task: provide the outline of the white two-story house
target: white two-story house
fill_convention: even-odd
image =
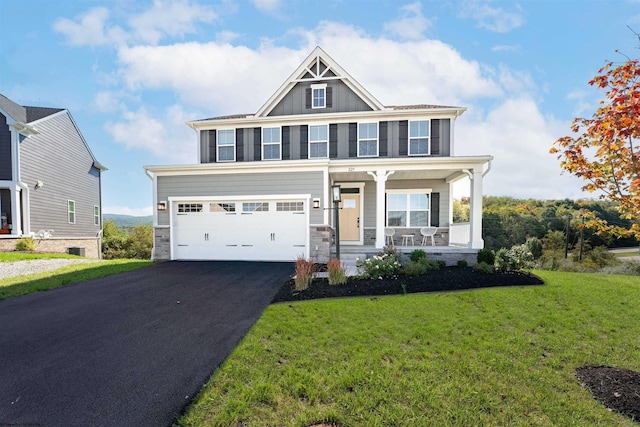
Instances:
[[[454,156],[454,123],[466,108],[423,104],[417,105],[384,106],[321,48],[317,47],[256,113],[222,116],[187,122],[198,134],[198,163],[186,165],[146,166],[146,170],[153,184],[155,242],[153,259],[192,260],[254,260],[291,261],[300,255],[324,262],[330,257],[337,238],[341,247],[372,252],[382,249],[386,244],[411,247],[420,246],[428,252],[475,260],[475,254],[482,246],[482,181],[490,166],[491,156]],[[470,178],[470,223],[452,224],[452,185],[461,178]],[[332,187],[340,186],[339,235],[335,236]],[[420,230],[426,227],[437,227],[434,242],[425,238],[425,247]]]

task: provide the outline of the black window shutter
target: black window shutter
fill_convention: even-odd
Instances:
[[[408,156],[408,121],[399,121],[399,156]]]
[[[307,159],[308,157],[308,125],[301,125],[300,128],[300,159]]]
[[[209,157],[208,161],[211,162],[216,162],[216,130],[209,130]]]
[[[349,157],[357,157],[357,123],[349,123]]]
[[[236,161],[240,162],[245,160],[244,159],[244,147],[243,130],[243,128],[236,129]]]
[[[440,119],[433,119],[430,126],[431,150],[431,155],[436,156],[440,156]]]
[[[332,106],[332,87],[327,87],[325,91],[326,100],[325,101],[326,108],[331,108]]]
[[[258,127],[254,129],[254,160],[256,161],[260,161],[261,159],[261,129],[262,128]]]
[[[311,109],[312,107],[312,92],[311,88],[307,88],[305,92],[306,108],[307,109]]]
[[[431,193],[431,226],[434,227],[439,227],[439,216],[440,200],[439,193]]]
[[[338,137],[337,136],[337,124],[330,124],[329,127],[329,157],[332,158],[337,158]]]
[[[282,160],[286,160],[290,159],[290,127],[288,126],[283,126],[282,129]]]
[[[388,122],[384,121],[379,123],[379,156],[384,157],[388,156],[388,135],[387,131],[388,127]]]

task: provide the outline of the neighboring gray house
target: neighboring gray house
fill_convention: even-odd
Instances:
[[[153,183],[155,241],[154,259],[207,259],[291,261],[299,254],[325,262],[333,249],[334,227],[332,204],[332,187],[340,185],[339,238],[343,251],[365,255],[379,251],[390,240],[385,233],[395,233],[392,239],[396,246],[416,247],[423,243],[421,228],[436,227],[435,246],[420,246],[436,258],[446,258],[451,262],[464,257],[475,262],[475,254],[482,246],[482,181],[490,166],[491,156],[454,156],[454,122],[466,108],[431,105],[383,106],[318,46],[255,114],[232,115],[192,121],[187,124],[198,133],[198,163],[189,165],[149,166],[145,168]],[[452,183],[464,177],[471,178],[471,221],[464,224],[452,224]]]
[[[14,250],[16,239],[26,236],[35,237],[39,251],[66,252],[70,246],[84,248],[86,256],[99,257],[100,234],[102,229],[101,174],[105,169],[95,158],[67,109],[21,106],[0,94],[0,250]]]

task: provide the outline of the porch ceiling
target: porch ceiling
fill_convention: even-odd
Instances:
[[[407,180],[411,179],[428,180],[446,180],[461,173],[463,177],[467,175],[457,168],[456,170],[402,170],[396,171],[389,176],[388,180]],[[353,172],[335,172],[329,173],[334,181],[373,181],[373,177],[365,171],[357,171]],[[388,170],[394,170],[391,166]]]

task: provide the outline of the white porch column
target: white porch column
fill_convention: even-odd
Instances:
[[[21,225],[23,220],[22,215],[21,209],[22,193],[16,186],[11,186],[10,193],[11,191],[11,210],[12,226],[11,235],[22,235],[22,230]]]
[[[482,190],[483,176],[483,170],[473,169],[471,178],[470,189],[471,200],[470,201],[470,238],[469,247],[473,249],[480,249],[484,248],[484,242],[482,238],[482,206],[483,202],[482,198],[483,194]]]
[[[390,175],[394,173],[394,171],[378,170],[374,172],[366,172],[373,177],[376,183],[376,236],[375,247],[378,249],[382,249],[385,244],[385,236],[384,234],[386,214],[385,207],[386,181]]]

